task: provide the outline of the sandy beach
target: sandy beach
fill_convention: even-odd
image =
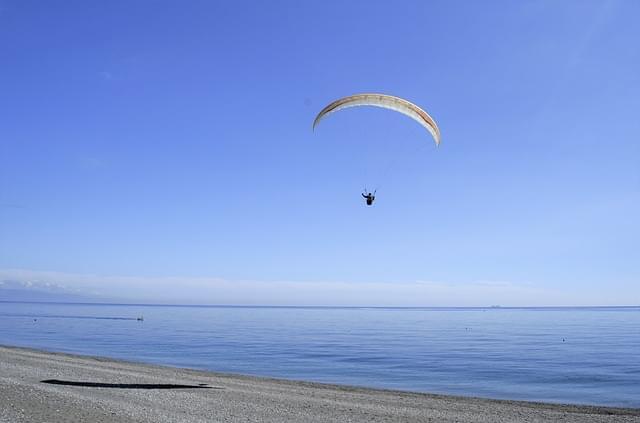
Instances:
[[[313,422],[640,422],[640,409],[628,409],[546,404],[458,397],[360,388],[233,375],[124,362],[111,359],[45,352],[15,347],[0,347],[0,422],[277,422],[288,421]]]

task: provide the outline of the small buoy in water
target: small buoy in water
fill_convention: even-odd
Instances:
[[[565,338],[562,338],[562,342],[565,342]]]

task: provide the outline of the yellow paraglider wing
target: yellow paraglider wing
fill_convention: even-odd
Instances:
[[[377,94],[369,93],[367,94],[357,94],[339,99],[326,106],[316,117],[313,124],[313,130],[323,118],[330,114],[349,107],[366,106],[370,106],[379,107],[396,111],[412,118],[428,130],[435,140],[436,145],[440,145],[440,132],[438,127],[433,118],[418,106],[408,101],[398,97],[382,94]]]

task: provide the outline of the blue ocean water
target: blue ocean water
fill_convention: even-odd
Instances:
[[[608,308],[347,308],[227,307],[15,303],[0,303],[0,344],[31,347],[55,351],[105,356],[135,361],[235,373],[403,390],[549,402],[640,407],[640,307]],[[144,321],[136,321],[137,316],[144,316]]]

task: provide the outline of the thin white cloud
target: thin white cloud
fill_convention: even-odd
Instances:
[[[112,73],[108,71],[101,71],[100,73],[99,71],[99,76],[104,80],[109,81],[113,80],[114,77]]]
[[[567,82],[571,80],[577,69],[584,65],[585,58],[591,49],[595,39],[612,23],[618,8],[617,2],[611,0],[607,0],[594,4],[591,16],[591,20],[584,25],[582,33],[577,37],[575,43],[566,52],[565,60],[560,66],[555,80],[551,81],[548,91],[548,96],[544,103],[539,107],[535,117],[535,121],[544,121],[551,112],[552,114],[555,109],[553,106],[564,91]],[[549,12],[553,13],[553,8],[557,6],[552,2],[546,6],[550,7]]]
[[[228,280],[220,278],[106,276],[17,269],[0,269],[0,283],[20,283],[25,287],[37,288],[48,285],[76,293],[126,301],[196,304],[259,305],[367,306],[488,306],[492,305],[513,306],[607,305],[625,305],[625,299],[594,293],[577,293],[572,293],[540,288],[530,284],[516,284],[508,282],[482,281],[471,283],[452,283],[427,281],[405,282],[372,282],[262,281]]]

